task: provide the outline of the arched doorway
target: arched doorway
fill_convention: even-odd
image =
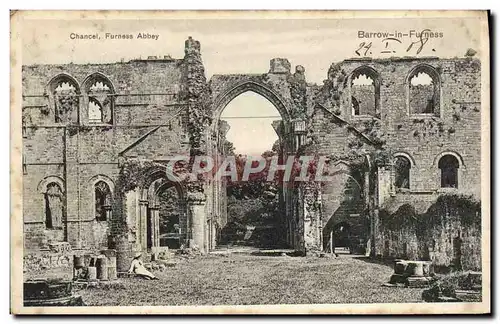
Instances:
[[[180,181],[173,181],[177,178],[171,174],[167,175],[164,170],[153,170],[147,177],[148,180],[142,190],[140,202],[140,216],[138,226],[140,228],[139,237],[139,241],[145,250],[157,251],[163,248],[167,249],[177,249],[186,244],[190,238],[189,221],[184,187]]]
[[[352,170],[350,166],[343,162],[337,162],[334,166],[334,171],[332,181],[325,183],[322,188],[323,200],[323,221],[325,222],[323,228],[323,249],[327,252],[362,254],[366,253],[370,229],[369,218],[366,212],[366,197],[368,190],[365,175],[361,170]]]
[[[340,222],[333,227],[333,239],[334,253],[338,253],[339,250],[344,251],[351,251],[352,242],[351,225],[347,222]]]
[[[217,160],[215,165],[220,165],[227,156],[234,156],[236,163],[243,170],[245,164],[258,164],[278,158],[279,164],[284,164],[290,143],[286,135],[289,131],[290,125],[289,113],[279,96],[272,90],[261,84],[253,82],[244,82],[222,93],[215,101],[214,118],[212,131],[216,138],[215,143]],[[215,179],[213,213],[220,216],[208,221],[208,225],[212,233],[217,230],[220,235],[215,239],[211,239],[211,249],[218,243],[230,243],[263,247],[281,243],[283,230],[287,228],[285,209],[285,191],[274,183],[267,180],[266,168],[261,172],[255,173],[246,178],[231,181],[227,179]]]
[[[156,193],[156,201],[157,205],[152,208],[149,208],[150,216],[148,218],[150,224],[148,224],[148,247],[153,247],[153,240],[152,230],[157,227],[158,235],[158,241],[155,242],[158,247],[167,247],[170,249],[178,249],[186,241],[188,232],[187,225],[187,216],[184,209],[182,200],[176,187],[171,182],[159,187]],[[151,214],[158,212],[157,224],[152,224],[150,223],[156,219]]]

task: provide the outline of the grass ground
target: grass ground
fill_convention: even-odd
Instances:
[[[366,258],[343,255],[337,258],[288,257],[256,256],[233,254],[229,255],[212,255],[187,259],[178,259],[177,265],[155,274],[162,279],[150,281],[137,278],[120,278],[123,284],[101,289],[96,288],[79,291],[87,305],[119,305],[123,306],[144,305],[158,306],[163,305],[224,305],[280,304],[385,303],[421,302],[422,289],[382,287],[382,283],[387,283],[394,270],[389,266],[370,262]]]

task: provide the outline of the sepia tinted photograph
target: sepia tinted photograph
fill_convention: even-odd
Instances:
[[[12,312],[16,314],[224,314],[312,314],[484,314],[490,312],[490,193],[489,137],[490,103],[488,15],[486,11],[392,12],[293,11],[145,12],[11,11],[11,178]]]

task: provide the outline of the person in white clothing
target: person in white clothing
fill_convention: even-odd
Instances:
[[[137,253],[132,261],[130,268],[128,272],[128,273],[132,274],[133,273],[149,280],[158,280],[159,278],[157,277],[145,268],[141,259],[142,254],[141,253]]]

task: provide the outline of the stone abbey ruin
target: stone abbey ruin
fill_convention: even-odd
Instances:
[[[223,156],[226,129],[219,119],[228,102],[245,92],[252,91],[268,99],[280,113],[281,121],[273,124],[279,137],[279,155],[283,162],[290,156],[309,155],[326,156],[328,165],[334,166],[333,181],[286,183],[278,192],[280,215],[279,238],[284,245],[308,256],[325,250],[338,227],[348,228],[356,251],[376,257],[389,257],[431,261],[437,266],[476,270],[481,269],[481,210],[479,201],[481,186],[481,102],[480,61],[474,58],[434,58],[349,59],[331,65],[323,85],[308,84],[305,67],[298,65],[293,70],[287,58],[272,58],[268,73],[219,75],[206,79],[199,42],[190,38],[185,43],[185,57],[180,59],[155,57],[110,64],[70,64],[22,66],[23,200],[25,272],[68,266],[74,255],[106,249],[116,249],[118,271],[126,271],[134,252],[157,253],[174,241],[180,246],[196,247],[205,254],[214,249],[228,220],[226,183],[201,178],[193,182],[178,180],[164,168],[172,156]],[[175,218],[166,226],[162,220],[165,213],[160,204],[167,191]]]

